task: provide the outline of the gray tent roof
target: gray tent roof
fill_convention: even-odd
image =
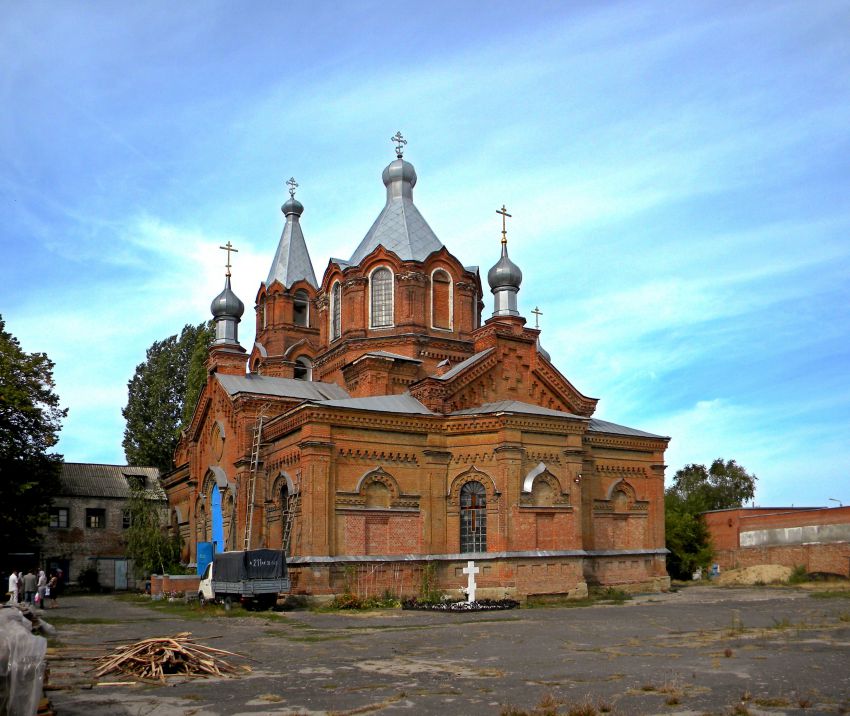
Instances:
[[[665,437],[625,426],[594,418],[591,418],[588,430],[592,432],[598,432],[628,436],[658,438],[663,439],[670,439]]]
[[[410,199],[398,197],[386,205],[351,257],[349,264],[357,264],[381,244],[388,250],[393,252],[403,260],[424,261],[432,252],[440,250],[443,245]]]
[[[139,467],[133,466],[66,462],[62,464],[60,476],[60,494],[66,496],[104,497],[109,498],[128,498],[131,494],[130,481],[136,480],[146,491],[149,498],[157,500],[166,500],[166,495],[159,482],[159,470],[154,467]]]
[[[464,415],[489,414],[507,412],[530,414],[551,417],[570,418],[582,420],[588,419],[571,413],[546,408],[536,405],[514,400],[504,400],[491,403],[487,403],[480,406],[465,409],[452,412],[451,415]]]
[[[316,289],[318,284],[298,217],[293,214],[288,214],[270,270],[265,286],[270,286],[274,280],[279,280],[284,287],[288,289],[297,281],[305,280]]]
[[[358,398],[336,399],[320,401],[316,404],[324,406],[404,414],[411,414],[434,415],[429,409],[408,393],[404,394]]]
[[[216,374],[216,378],[229,395],[235,395],[241,393],[248,393],[278,397],[317,401],[327,399],[348,398],[350,394],[346,390],[333,383],[328,383],[258,375],[254,374],[241,375]]]

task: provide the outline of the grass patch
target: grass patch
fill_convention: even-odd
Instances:
[[[78,624],[95,624],[112,625],[126,623],[129,621],[140,621],[138,620],[120,620],[112,618],[86,617],[77,618],[64,616],[58,616],[46,620],[50,624],[54,626],[63,626]]]
[[[850,599],[850,590],[824,590],[824,591],[811,592],[810,597],[817,599]]]
[[[575,608],[580,607],[587,607],[599,604],[621,604],[632,599],[632,595],[620,589],[612,587],[591,587],[588,597],[579,599],[570,599],[567,594],[557,595],[530,595],[525,602],[524,608],[559,607]]]
[[[786,707],[790,705],[789,701],[783,697],[765,697],[763,698],[758,698],[754,699],[754,703],[758,706],[768,708],[777,708]]]
[[[165,599],[155,600],[142,595],[132,594],[127,594],[116,597],[121,601],[139,605],[169,616],[186,620],[198,620],[219,617],[233,618],[238,617],[249,617],[263,619],[267,621],[277,620],[268,612],[244,610],[238,603],[234,603],[230,610],[226,610],[223,605],[209,604],[202,606],[196,601],[185,602],[181,601],[172,602]]]

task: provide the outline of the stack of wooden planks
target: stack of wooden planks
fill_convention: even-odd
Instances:
[[[191,640],[191,632],[182,632],[170,637],[159,637],[145,639],[132,644],[119,646],[112,653],[97,659],[93,670],[96,677],[120,673],[134,676],[142,679],[164,681],[166,676],[173,675],[196,676],[221,676],[237,673],[238,669],[223,659],[222,656],[240,657],[239,654],[198,644]]]

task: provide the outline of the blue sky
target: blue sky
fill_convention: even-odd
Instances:
[[[416,204],[443,242],[465,263],[487,268],[499,258],[499,205],[511,210],[509,250],[526,277],[518,298],[523,315],[540,306],[542,341],[556,365],[583,393],[600,398],[598,417],[671,436],[668,477],[686,463],[732,457],[758,476],[757,504],[850,504],[850,7],[844,2],[801,2],[371,3],[5,3],[0,10],[0,287],[0,313],[27,351],[46,351],[56,363],[57,390],[69,412],[58,448],[69,461],[121,462],[126,384],[150,343],[209,317],[209,303],[223,283],[223,242],[235,243],[234,289],[249,307],[268,271],[281,230],[285,180],[294,174],[305,209],[302,225],[319,276],[332,256],[349,256],[383,206],[382,168],[393,158],[389,137],[400,129],[410,141],[405,155],[417,168]],[[243,346],[254,339],[249,320],[241,325]]]

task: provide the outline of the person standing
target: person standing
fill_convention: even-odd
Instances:
[[[8,604],[18,604],[18,592],[19,580],[17,572],[13,569],[9,577],[8,583],[9,599]]]
[[[37,587],[37,579],[31,568],[23,578],[24,604],[33,605]]]
[[[45,596],[51,599],[52,603],[50,608],[55,608],[57,605],[57,595],[56,595],[58,580],[56,575],[54,574],[50,579],[46,588],[45,592]]]
[[[39,608],[45,609],[45,594],[48,581],[44,570],[39,568],[37,584],[38,604]]]

